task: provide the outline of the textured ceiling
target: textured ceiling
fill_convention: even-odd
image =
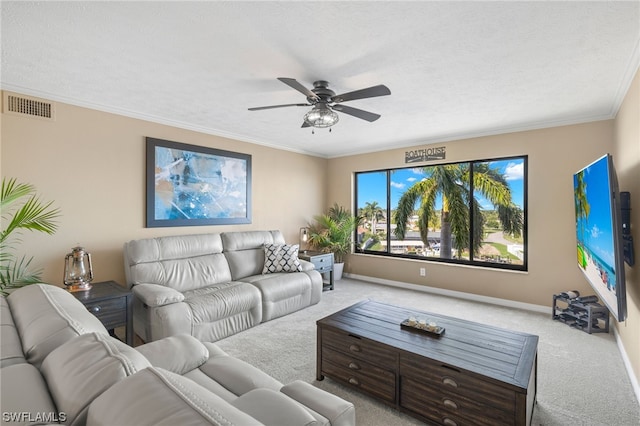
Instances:
[[[325,157],[331,157],[499,133],[613,118],[639,65],[640,2],[328,2],[2,2],[2,89],[247,141]],[[278,81],[277,77],[294,78],[309,88],[315,80],[328,80],[337,94],[384,83],[392,90],[390,96],[347,102],[351,106],[383,115],[373,124],[344,114],[332,130],[300,128],[306,106],[250,112],[248,107],[305,102],[303,95]]]

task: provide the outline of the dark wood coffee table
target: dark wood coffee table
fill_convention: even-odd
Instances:
[[[322,381],[325,376],[359,390],[423,421],[451,426],[467,424],[486,425],[530,425],[537,388],[537,336],[441,315],[372,301],[364,301],[317,321],[317,379]],[[410,316],[429,319],[446,330],[439,336],[424,331],[404,328],[400,324]]]

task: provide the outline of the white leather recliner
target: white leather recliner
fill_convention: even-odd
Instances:
[[[134,293],[134,332],[146,342],[177,334],[189,334],[203,341],[212,342],[267,321],[318,303],[322,292],[322,277],[309,262],[295,258],[299,268],[291,272],[265,272],[265,245],[286,245],[281,231],[248,231],[216,234],[203,234],[162,237],[130,241],[124,244],[125,280]]]
[[[228,355],[213,343],[203,343],[186,334],[173,336],[133,348],[111,336],[98,320],[74,297],[62,288],[44,284],[35,284],[16,290],[5,299],[0,297],[1,340],[0,355],[0,402],[5,420],[12,424],[55,423],[59,422],[71,425],[174,425],[179,424],[248,425],[316,425],[355,426],[355,411],[351,403],[302,381],[297,381],[284,385],[270,376],[241,360]]]

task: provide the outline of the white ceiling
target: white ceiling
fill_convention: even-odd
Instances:
[[[480,2],[357,2],[347,1],[283,2],[18,2],[2,1],[2,58],[1,81],[3,89],[232,138],[329,158],[357,153],[433,143],[476,136],[614,118],[640,62],[640,2]],[[324,129],[301,129],[302,117],[309,107],[293,107],[250,112],[248,107],[306,102],[303,95],[275,79],[279,77],[295,78],[310,89],[314,80],[328,80],[337,94],[380,84],[390,87],[391,96],[352,101],[344,104],[383,115],[373,124],[342,113],[331,133]]]

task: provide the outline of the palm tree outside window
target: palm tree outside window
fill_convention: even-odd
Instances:
[[[465,263],[511,269],[526,270],[526,170],[527,156],[485,160],[356,173],[356,209],[365,219],[365,226],[376,229],[378,233],[369,233],[366,239],[359,231],[357,249],[361,252],[377,252],[378,254],[457,263]],[[388,216],[381,219],[377,212],[382,212]],[[374,244],[370,243],[378,234],[378,241]],[[377,185],[378,189],[370,188]]]

